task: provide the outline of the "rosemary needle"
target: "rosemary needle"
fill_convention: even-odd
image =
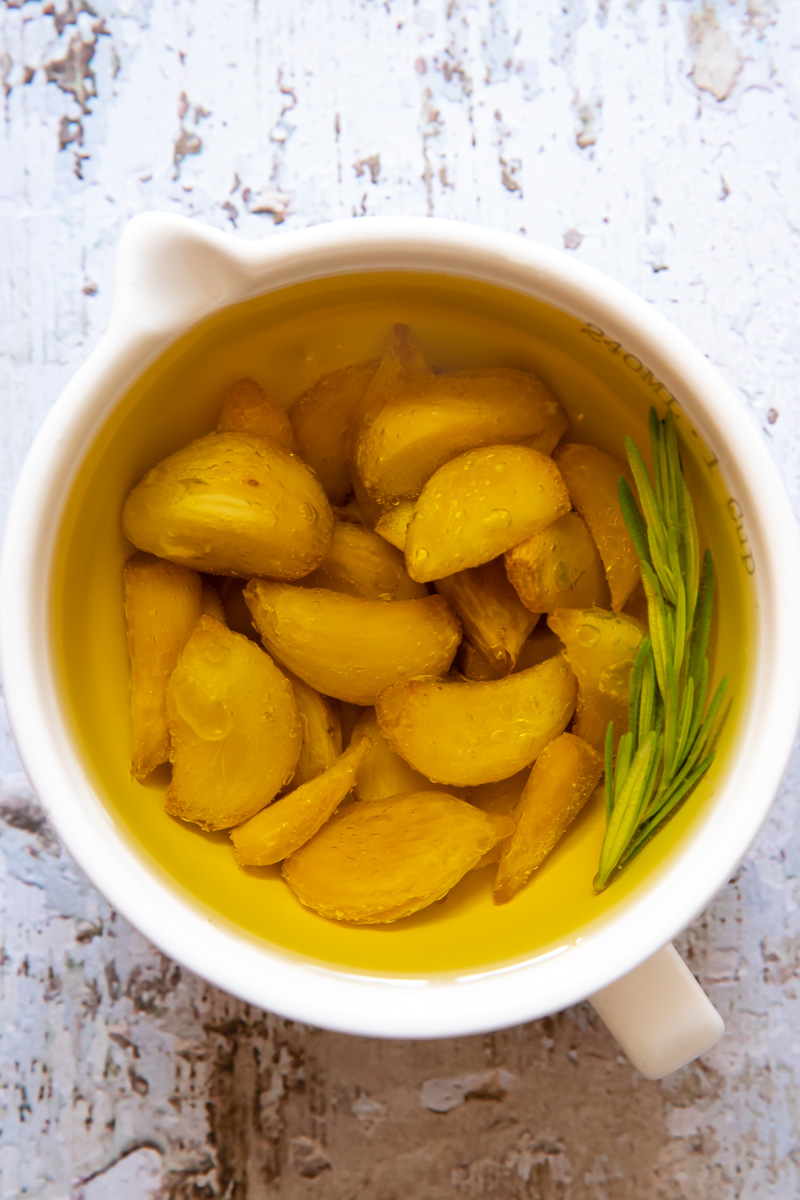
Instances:
[[[718,718],[728,679],[723,679],[707,707],[708,671],[707,653],[714,582],[713,559],[707,549],[701,563],[696,520],[680,457],[674,419],[670,412],[662,422],[651,408],[649,424],[653,464],[652,481],[633,439],[625,439],[637,496],[624,476],[619,479],[619,498],[623,516],[638,557],[648,606],[649,634],[641,644],[632,673],[628,731],[620,738],[615,760],[613,753],[613,723],[608,726],[605,749],[606,831],[594,888],[603,891],[617,871],[627,865],[700,782],[714,760]]]

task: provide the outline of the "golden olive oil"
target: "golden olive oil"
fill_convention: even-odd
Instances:
[[[52,589],[51,632],[59,667],[59,685],[87,770],[109,816],[158,872],[169,878],[217,924],[232,926],[298,955],[346,970],[404,974],[479,971],[554,951],[579,939],[591,924],[606,918],[674,858],[714,801],[749,680],[755,604],[736,506],[714,459],[648,366],[596,327],[514,292],[443,276],[396,272],[334,277],[281,290],[232,307],[198,324],[138,377],[120,399],[81,466],[63,514]],[[321,375],[350,363],[379,356],[394,322],[408,323],[425,357],[439,369],[508,366],[536,372],[561,400],[572,422],[566,439],[588,442],[623,458],[625,434],[631,434],[648,457],[648,406],[674,404],[682,451],[704,543],[712,546],[717,572],[717,612],[712,634],[712,675],[729,675],[732,704],[713,769],[682,809],[623,875],[598,897],[592,887],[604,830],[603,803],[596,796],[522,892],[508,905],[495,906],[491,899],[492,867],[471,873],[444,901],[395,925],[360,928],[328,921],[301,907],[275,868],[239,869],[227,833],[206,834],[165,814],[163,800],[169,769],[161,767],[145,785],[130,779],[129,666],[123,613],[122,564],[132,550],[121,533],[120,514],[127,494],[151,465],[215,426],[226,387],[243,376],[255,377],[286,407]]]

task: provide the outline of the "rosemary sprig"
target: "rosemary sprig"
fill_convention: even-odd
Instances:
[[[648,608],[649,634],[641,644],[632,673],[628,731],[620,738],[615,759],[613,751],[613,723],[608,726],[605,747],[606,832],[594,885],[597,892],[604,889],[617,871],[627,865],[693,790],[713,763],[727,678],[722,680],[706,709],[709,670],[707,656],[714,583],[713,557],[707,549],[701,563],[694,507],[683,472],[672,413],[663,422],[651,408],[649,424],[653,464],[652,481],[633,439],[626,438],[626,447],[637,496],[624,476],[619,479],[619,503],[640,563]]]

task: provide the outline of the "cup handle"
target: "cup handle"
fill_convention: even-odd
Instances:
[[[724,1031],[724,1022],[672,944],[668,944],[628,974],[589,997],[590,1002],[637,1070],[647,1079],[660,1079],[699,1057],[715,1044]]]

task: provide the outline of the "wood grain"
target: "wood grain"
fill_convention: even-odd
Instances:
[[[784,0],[733,0],[725,4],[584,0],[559,6],[515,0],[309,0],[293,3],[232,0],[8,0],[0,10],[0,404],[0,502],[5,509],[21,460],[51,403],[101,335],[109,310],[114,249],[127,218],[145,207],[184,213],[249,238],[361,214],[412,213],[472,220],[563,248],[631,286],[684,329],[728,378],[780,466],[795,504],[800,500],[800,405],[797,400],[798,165],[797,8]],[[490,1037],[428,1043],[384,1043],[321,1033],[251,1009],[180,970],[117,917],[65,857],[30,795],[4,725],[0,734],[0,875],[2,1022],[0,1197],[51,1200],[301,1200],[451,1200],[454,1196],[552,1200],[784,1200],[800,1194],[798,1106],[800,935],[796,809],[798,758],[765,830],[738,875],[684,938],[681,948],[728,1023],[728,1035],[705,1059],[658,1085],[637,1077],[586,1006]]]

